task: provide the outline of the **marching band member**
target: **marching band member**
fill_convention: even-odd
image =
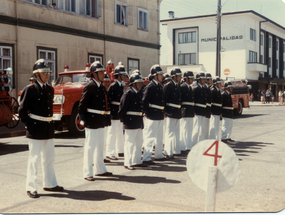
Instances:
[[[122,126],[119,119],[118,114],[119,107],[120,103],[120,100],[123,94],[124,86],[122,85],[122,81],[124,81],[128,76],[123,65],[119,65],[115,67],[114,76],[116,80],[110,86],[108,90],[108,98],[110,99],[111,113],[111,125],[108,129],[107,136],[106,157],[107,158],[111,160],[117,160],[117,158],[115,152],[117,152],[119,156],[123,156],[124,150],[124,139]]]
[[[82,93],[82,97],[79,103],[78,109],[80,120],[84,121],[85,131],[85,143],[84,147],[83,168],[83,176],[85,180],[90,181],[94,181],[92,164],[94,160],[94,171],[96,176],[109,176],[113,174],[107,171],[104,162],[103,152],[104,148],[104,127],[109,126],[111,122],[109,116],[110,114],[108,100],[103,86],[101,83],[104,79],[104,75],[105,69],[99,61],[95,61],[91,66],[90,71],[91,80],[85,86]]]
[[[164,86],[163,91],[164,91],[165,105],[166,125],[165,144],[164,153],[168,159],[169,158],[174,159],[173,153],[174,154],[181,154],[180,137],[180,133],[179,126],[180,128],[181,108],[181,102],[180,87],[179,83],[180,83],[182,77],[182,73],[180,69],[176,68],[171,71],[171,75],[172,79],[169,83]]]
[[[211,113],[209,138],[219,140],[219,135],[220,121],[220,117],[222,109],[222,98],[220,88],[221,90],[221,84],[223,81],[218,77],[216,77],[213,81],[213,85],[211,89]]]
[[[151,66],[150,73],[153,78],[145,88],[143,94],[142,102],[143,104],[143,109],[145,114],[147,127],[145,129],[146,131],[144,137],[144,142],[143,144],[144,148],[143,159],[143,163],[151,165],[155,164],[151,158],[154,144],[155,146],[155,150],[154,159],[159,161],[166,160],[162,154],[163,148],[163,133],[164,111],[164,104],[163,89],[161,85],[163,78],[164,73],[158,64]]]
[[[210,73],[206,73],[206,82],[204,86],[203,86],[205,91],[206,99],[206,112],[204,120],[204,127],[205,139],[208,139],[209,137],[209,130],[211,114],[211,92],[210,88],[212,84],[212,77]]]
[[[222,123],[222,135],[221,140],[226,143],[228,143],[235,142],[235,141],[231,139],[231,136],[233,124],[234,110],[232,102],[231,94],[233,89],[233,86],[231,82],[230,81],[226,81],[224,85],[224,90],[222,93],[222,118],[223,116]]]
[[[196,76],[197,85],[195,89],[194,87],[193,93],[194,99],[194,107],[195,119],[193,133],[193,146],[204,139],[205,138],[205,134],[203,131],[204,124],[204,120],[206,113],[206,96],[205,91],[203,87],[206,81],[206,77],[204,73],[198,73]]]
[[[26,185],[27,195],[31,198],[38,198],[40,197],[37,192],[37,176],[38,160],[41,154],[41,160],[43,172],[43,186],[45,191],[63,191],[64,187],[58,186],[54,170],[54,127],[52,119],[53,113],[53,105],[54,89],[47,83],[49,79],[49,75],[51,72],[47,63],[43,59],[39,59],[33,66],[33,73],[36,78],[35,82],[25,87],[21,95],[19,110],[19,116],[26,127],[26,137],[29,138],[29,158],[28,163]]]
[[[131,75],[130,80],[130,85],[125,92],[122,97],[120,103],[118,115],[121,121],[125,130],[124,156],[124,167],[129,170],[134,170],[134,167],[146,167],[147,165],[142,163],[141,157],[143,140],[143,132],[142,130],[144,126],[143,121],[143,113],[141,97],[141,93],[139,93],[142,87],[143,81],[139,75],[135,73]]]
[[[184,73],[183,78],[184,78],[184,82],[181,86],[181,116],[182,114],[181,128],[182,144],[182,151],[188,150],[187,151],[191,150],[192,146],[193,146],[192,137],[193,124],[194,112],[194,103],[193,92],[191,86],[193,82],[194,78],[194,76],[193,72],[189,71]]]

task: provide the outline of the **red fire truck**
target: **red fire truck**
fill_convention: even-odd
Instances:
[[[232,99],[235,115],[242,115],[243,109],[243,108],[247,108],[250,107],[249,104],[250,99],[249,92],[250,88],[251,90],[251,85],[247,85],[247,81],[245,80],[231,80],[232,84],[234,85],[232,93]]]

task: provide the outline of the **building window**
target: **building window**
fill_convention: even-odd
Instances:
[[[256,41],[256,31],[254,29],[250,29],[250,40]]]
[[[271,38],[269,38],[269,48],[271,48]]]
[[[6,46],[0,46],[0,68],[1,70],[9,68],[12,68],[12,47]]]
[[[196,64],[196,53],[189,53],[185,54],[178,54],[178,64],[181,65]]]
[[[49,78],[49,83],[52,84],[52,82],[56,80],[56,50],[52,49],[42,48],[38,48],[38,59],[44,59],[48,64],[51,71],[52,71]]]
[[[51,5],[52,3],[52,1],[50,0],[28,0],[26,1],[30,2],[42,5]]]
[[[279,47],[278,43],[279,44],[277,40],[276,42],[276,50],[278,50],[278,45]]]
[[[263,64],[263,55],[260,55],[260,63]]]
[[[82,13],[88,16],[92,17],[97,18],[101,17],[101,0],[85,0],[85,6],[87,7],[84,7],[84,5],[81,6],[81,13]],[[83,0],[83,4],[84,3],[84,0]],[[85,11],[83,10],[86,9]]]
[[[133,20],[132,21],[133,14],[133,7],[129,5],[128,4],[123,2],[115,1],[115,22],[116,24],[125,25],[123,26],[131,25]],[[130,12],[132,15],[130,16],[128,16],[128,12]]]
[[[257,52],[251,51],[249,51],[249,63],[256,63],[257,61]]]
[[[278,69],[278,65],[279,63],[278,59],[276,59],[276,69]]]
[[[101,64],[103,64],[103,56],[101,55],[93,54],[89,54],[88,58],[88,62],[91,64],[96,61],[100,61]]]
[[[270,68],[271,66],[271,58],[269,57],[268,67]]]
[[[194,31],[192,32],[187,32],[179,33],[178,36],[178,41],[179,39],[178,43],[180,44],[185,43],[195,43],[196,41],[196,32]]]
[[[260,45],[263,46],[263,35],[260,35]]]
[[[144,30],[148,30],[148,11],[144,9],[138,8],[138,28]]]
[[[139,70],[139,59],[128,58],[128,74],[130,74],[135,70]]]

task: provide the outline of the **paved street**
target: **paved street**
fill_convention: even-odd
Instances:
[[[0,138],[0,170],[1,174],[0,181],[1,186],[0,213],[80,213],[129,212],[204,212],[205,202],[205,192],[199,189],[189,178],[186,167],[186,157],[180,156],[173,160],[165,162],[157,162],[157,165],[130,171],[123,168],[123,159],[107,164],[107,170],[113,172],[114,177],[96,177],[96,181],[88,182],[82,179],[83,138],[70,138],[67,133],[56,134],[55,145],[55,169],[59,185],[64,186],[66,192],[54,193],[43,191],[42,186],[42,173],[40,164],[38,170],[38,192],[41,197],[37,199],[32,199],[27,196],[25,189],[26,171],[28,156],[27,138],[23,137]],[[253,106],[249,109],[245,109],[242,116],[234,120],[232,139],[240,141],[230,145],[235,151],[240,161],[241,173],[238,183],[230,189],[222,193],[217,193],[216,206],[216,212],[274,212],[282,210],[285,206],[285,158],[284,154],[285,148],[285,107],[281,106]]]

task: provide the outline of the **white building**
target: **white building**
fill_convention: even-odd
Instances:
[[[221,78],[226,79],[247,79],[253,87],[252,91],[255,95],[258,89],[266,89],[270,88],[276,97],[279,90],[284,90],[285,80],[285,53],[285,28],[281,26],[269,19],[253,11],[240,11],[223,13],[221,20]],[[166,25],[167,29],[167,38],[166,42],[162,43],[162,49],[166,46],[167,53],[162,52],[162,57],[166,57],[166,62],[167,71],[170,72],[173,67],[179,66],[182,71],[192,71],[195,73],[201,71],[210,73],[216,77],[216,42],[217,36],[216,13],[206,15],[178,18],[171,17],[165,20],[161,20],[162,25]]]

